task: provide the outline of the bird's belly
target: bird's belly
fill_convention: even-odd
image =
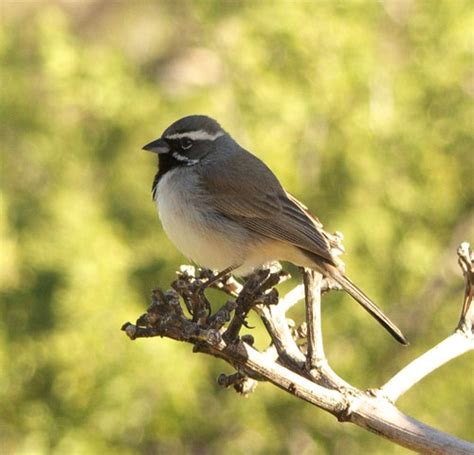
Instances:
[[[183,213],[165,203],[159,203],[158,208],[161,221],[164,229],[168,237],[182,253],[185,256],[200,265],[213,269],[223,269],[231,265],[235,260],[235,252],[232,251],[232,246],[224,239],[220,236],[213,234],[200,217],[189,213]]]

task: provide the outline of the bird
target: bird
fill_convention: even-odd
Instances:
[[[158,154],[158,170],[152,183],[152,196],[157,208],[164,231],[180,252],[199,265],[217,271],[244,276],[255,270],[277,261],[286,261],[300,267],[310,268],[335,281],[387,330],[399,343],[408,344],[407,340],[400,330],[367,295],[346,276],[343,263],[338,256],[341,252],[340,242],[324,230],[322,223],[310,213],[306,206],[285,190],[276,176],[264,162],[238,144],[221,126],[215,119],[205,115],[188,115],[172,123],[159,138],[145,145],[142,149]]]

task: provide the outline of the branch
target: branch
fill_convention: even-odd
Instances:
[[[462,244],[458,251],[459,260],[466,282],[461,318],[454,333],[404,368],[378,390],[364,392],[348,384],[332,370],[324,354],[320,307],[322,294],[340,287],[311,270],[304,270],[304,289],[300,285],[280,300],[275,286],[289,277],[280,270],[257,271],[242,286],[230,277],[215,278],[210,272],[187,267],[182,269],[170,291],[153,290],[151,307],[134,324],[126,323],[122,328],[131,339],[146,337],[164,336],[193,344],[194,351],[212,355],[225,361],[237,369],[235,374],[219,376],[219,384],[226,387],[232,386],[241,394],[252,393],[258,381],[267,381],[293,395],[333,414],[338,420],[351,422],[403,446],[420,452],[431,453],[474,454],[474,445],[432,428],[402,413],[393,404],[401,395],[428,374],[453,358],[474,348],[472,295],[474,279],[472,254],[468,244]],[[240,335],[242,328],[247,327],[246,318],[252,309],[260,316],[271,340],[269,347],[263,352],[254,349],[252,335]],[[210,307],[200,289],[208,283],[237,300],[229,300],[212,315],[202,310]],[[301,299],[304,290],[306,304],[306,322],[297,327],[285,317],[287,310]],[[182,307],[181,300],[193,317],[188,317]]]
[[[303,273],[303,277],[305,290],[306,312],[306,318],[308,326],[307,339],[308,337],[307,358],[307,368],[310,370],[319,368],[326,359],[324,352],[321,321],[321,287],[322,275],[310,269],[306,269]]]
[[[474,256],[470,248],[470,246],[467,242],[463,242],[458,249],[458,262],[465,278],[465,292],[463,306],[460,319],[458,326],[458,329],[467,334],[472,335],[474,328],[474,308],[472,304],[474,292]]]
[[[303,276],[305,292],[307,331],[307,342],[306,367],[310,372],[315,381],[318,383],[334,389],[356,392],[356,389],[346,382],[335,373],[330,366],[324,351],[322,331],[321,302],[321,298],[326,286],[331,286],[327,280],[323,285],[324,280],[321,274],[309,269],[303,269]]]
[[[438,368],[455,358],[469,351],[474,349],[474,339],[459,331],[457,331],[406,366],[378,390],[390,401],[395,403],[398,398],[425,377]]]

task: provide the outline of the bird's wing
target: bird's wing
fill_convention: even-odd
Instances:
[[[243,153],[227,155],[224,159],[218,157],[200,168],[201,182],[207,193],[212,195],[212,204],[222,215],[235,221],[251,230],[264,236],[286,242],[313,253],[333,263],[328,235],[325,233],[319,220],[310,215],[305,206],[284,190],[276,177],[264,163],[250,153],[242,150]]]

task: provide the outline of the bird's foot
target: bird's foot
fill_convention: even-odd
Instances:
[[[200,321],[203,317],[206,321],[211,315],[212,310],[211,305],[205,294],[205,290],[210,287],[211,287],[220,281],[234,269],[234,267],[229,267],[216,274],[212,274],[209,276],[203,276],[203,278],[207,278],[206,282],[201,280],[200,281],[195,290],[192,297],[193,305],[193,321]]]
[[[211,305],[205,294],[205,290],[209,287],[201,283],[195,290],[192,297],[193,307],[193,312],[192,310],[193,317],[193,321],[198,321],[204,318],[206,320],[211,314]]]

